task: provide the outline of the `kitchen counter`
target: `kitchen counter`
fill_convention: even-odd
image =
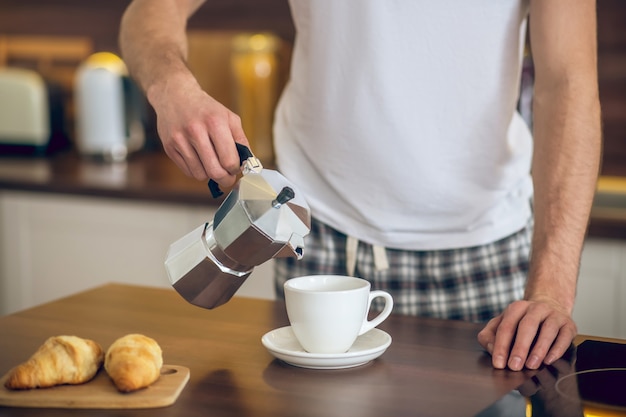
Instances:
[[[164,153],[159,151],[133,153],[126,162],[109,163],[79,156],[73,152],[62,153],[48,158],[0,156],[0,189],[85,196],[94,196],[134,200],[140,200],[169,203],[181,203],[195,205],[209,204],[216,205],[218,200],[214,200],[211,196],[206,183],[186,177]]]
[[[138,200],[195,205],[217,205],[219,200],[213,200],[206,185],[202,182],[186,177],[162,151],[152,151],[133,154],[126,162],[113,164],[104,163],[81,157],[72,152],[63,153],[50,158],[24,158],[0,156],[0,189],[76,195],[108,197],[130,200]],[[596,199],[592,212],[589,230],[589,236],[626,239],[626,177],[600,177]]]
[[[89,410],[89,416],[249,416],[310,416],[472,416],[525,415],[526,404],[532,404],[536,416],[547,415],[556,416],[583,415],[580,399],[562,398],[554,393],[555,378],[571,372],[571,363],[563,358],[553,366],[534,371],[513,372],[493,369],[489,358],[475,340],[481,325],[471,323],[392,315],[379,328],[392,336],[392,343],[382,356],[355,368],[335,370],[314,370],[292,366],[274,358],[262,345],[261,338],[265,333],[288,324],[284,302],[236,297],[226,304],[214,310],[205,310],[188,304],[174,290],[115,284],[109,284],[0,318],[0,376],[28,358],[45,339],[54,335],[71,334],[97,341],[106,349],[117,338],[132,332],[142,333],[154,338],[163,348],[164,364],[189,368],[190,379],[175,402],[168,407],[151,409]],[[75,409],[37,409],[0,406],[0,416],[79,415]],[[520,407],[521,414],[514,414],[513,406]],[[555,408],[557,413],[540,413]],[[481,414],[487,408],[490,414]]]

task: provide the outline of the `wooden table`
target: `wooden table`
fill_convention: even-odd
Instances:
[[[175,403],[167,408],[127,410],[96,410],[38,409],[0,407],[0,416],[63,416],[67,415],[112,416],[274,416],[302,417],[311,416],[473,416],[531,377],[533,372],[515,372],[493,369],[487,356],[475,340],[479,325],[462,322],[435,320],[393,315],[379,327],[392,336],[393,343],[380,358],[361,367],[341,370],[311,370],[288,365],[274,358],[263,346],[260,339],[268,331],[288,324],[283,302],[237,298],[214,310],[206,310],[187,304],[174,290],[111,284],[0,318],[0,375],[27,359],[48,336],[72,334],[98,341],[105,348],[118,337],[131,332],[139,332],[155,338],[163,348],[165,364],[187,366],[192,373],[189,382]]]

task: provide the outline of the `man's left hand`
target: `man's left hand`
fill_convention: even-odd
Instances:
[[[529,369],[537,369],[542,363],[550,364],[557,360],[566,352],[577,333],[577,328],[571,316],[552,303],[541,301],[532,301],[522,300],[510,304],[503,313],[489,321],[485,327],[478,335],[478,341],[492,356],[492,363],[495,369],[503,369],[508,366],[511,370],[519,371],[525,367]]]

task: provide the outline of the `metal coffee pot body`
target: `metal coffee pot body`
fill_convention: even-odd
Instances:
[[[177,292],[191,304],[210,309],[226,303],[232,297],[253,271],[254,267],[276,257],[288,257],[303,258],[304,238],[310,231],[310,210],[303,197],[287,179],[275,170],[263,169],[260,163],[245,146],[238,145],[244,174],[219,207],[212,221],[200,226],[171,245],[165,263],[170,282]],[[214,196],[218,196],[222,193],[213,181],[208,184]]]

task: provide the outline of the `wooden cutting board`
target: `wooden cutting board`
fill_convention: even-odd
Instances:
[[[81,385],[65,385],[48,388],[16,391],[5,388],[4,384],[10,373],[5,374],[0,381],[0,405],[14,407],[45,408],[117,409],[150,408],[166,407],[174,403],[189,379],[190,373],[188,368],[174,365],[163,365],[159,379],[148,388],[129,393],[120,393],[115,387],[105,371],[101,369],[93,380]]]

